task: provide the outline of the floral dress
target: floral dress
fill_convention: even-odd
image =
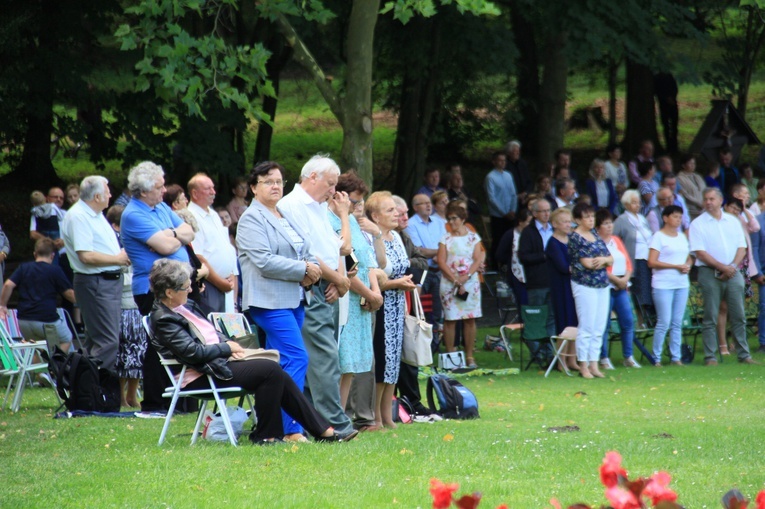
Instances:
[[[593,288],[605,288],[609,286],[606,268],[596,269],[586,269],[581,263],[580,259],[597,257],[610,256],[608,249],[603,241],[598,235],[594,228],[591,232],[595,239],[592,243],[576,232],[571,233],[568,245],[568,255],[571,265],[571,280],[575,283]]]
[[[405,311],[405,296],[403,291],[392,289],[383,292],[384,303],[377,313],[374,338],[375,376],[377,383],[394,384],[398,382],[403,336],[403,330]],[[393,241],[384,241],[387,260],[385,271],[390,279],[396,279],[404,276],[409,266],[409,260],[402,241],[397,232],[392,231]]]
[[[343,326],[339,339],[339,360],[341,373],[365,373],[371,370],[373,359],[372,332],[372,312],[361,309],[360,296],[352,291],[349,294],[349,309],[347,323]],[[357,276],[365,286],[370,287],[369,270],[377,265],[373,248],[366,240],[355,217],[349,215],[352,247],[359,262]],[[341,228],[341,220],[329,209],[328,216],[333,229],[339,233]]]
[[[445,320],[452,321],[466,319],[478,318],[482,317],[481,302],[481,291],[480,282],[477,273],[473,273],[463,287],[469,293],[466,301],[454,296],[456,284],[441,276],[440,291]],[[459,236],[448,233],[441,239],[440,244],[444,244],[446,251],[446,262],[455,275],[463,275],[468,273],[473,261],[473,254],[476,245],[480,244],[481,240],[480,235],[469,231],[467,235]]]

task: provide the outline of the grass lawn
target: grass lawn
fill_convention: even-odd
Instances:
[[[554,496],[565,505],[579,501],[598,506],[605,502],[597,471],[606,451],[619,450],[631,477],[647,476],[660,469],[671,472],[680,503],[689,508],[719,507],[721,495],[734,485],[751,498],[765,486],[765,446],[762,441],[764,411],[760,399],[765,391],[765,366],[744,366],[729,357],[717,368],[703,368],[699,353],[692,367],[617,369],[602,380],[573,379],[556,372],[547,379],[534,369],[515,376],[485,376],[462,379],[479,397],[480,420],[403,425],[394,431],[366,434],[350,444],[253,447],[244,438],[240,448],[218,443],[187,444],[195,416],[179,416],[174,420],[165,446],[156,446],[162,420],[86,418],[52,420],[55,403],[51,389],[28,388],[19,414],[0,413],[0,461],[4,465],[0,487],[0,507],[16,508],[85,507],[287,507],[308,508],[381,507],[430,507],[429,478],[461,483],[459,493],[483,492],[483,507],[491,508],[506,502],[510,508],[545,508]],[[512,365],[498,353],[480,351],[476,358],[482,367],[504,368]],[[578,426],[579,432],[554,433],[548,427]],[[497,329],[480,329],[478,338]]]

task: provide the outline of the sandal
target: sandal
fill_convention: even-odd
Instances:
[[[467,357],[467,368],[474,369],[475,369],[478,367],[473,357]]]

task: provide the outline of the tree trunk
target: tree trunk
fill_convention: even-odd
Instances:
[[[518,105],[520,112],[520,117],[517,128],[517,132],[522,134],[523,150],[525,155],[534,155],[539,153],[539,123],[540,101],[539,64],[533,24],[523,15],[526,9],[515,2],[511,2],[510,16],[513,32],[513,40],[519,52],[516,62],[516,91],[518,98]]]
[[[434,19],[422,19],[412,20],[410,29],[422,32],[421,44],[430,44],[426,67],[418,68],[411,66],[407,67],[402,83],[397,130],[394,151],[392,172],[395,177],[394,189],[397,194],[406,197],[411,196],[419,186],[426,168],[430,136],[434,117],[437,86],[439,78],[439,67],[437,63],[439,57],[441,32],[438,17]]]
[[[626,125],[625,134],[622,144],[626,157],[630,158],[638,151],[640,144],[643,140],[651,140],[656,148],[656,153],[661,153],[657,130],[654,97],[653,74],[650,68],[627,59],[626,64]]]
[[[539,139],[539,159],[544,163],[553,161],[555,151],[563,147],[564,139],[565,109],[567,90],[568,60],[565,54],[567,38],[565,32],[558,32],[549,39],[543,59],[544,67],[542,81],[540,88]]]
[[[53,118],[52,111],[52,96],[46,96],[50,98],[50,108],[29,113],[27,119],[27,128],[24,140],[24,147],[20,163],[13,173],[12,181],[27,185],[31,186],[40,185],[46,186],[61,185],[62,181],[57,175],[50,156],[51,150],[51,139]],[[38,99],[38,105],[42,105],[42,100]]]
[[[372,86],[374,31],[379,11],[380,0],[354,0],[349,21],[348,33],[346,38],[347,64],[345,79],[346,96],[342,99],[343,119],[341,123],[343,130],[343,141],[341,153],[342,164],[347,168],[354,168],[360,177],[372,188],[373,180],[373,127],[371,90]]]
[[[612,61],[609,66],[608,73],[608,90],[609,96],[608,111],[608,115],[610,127],[609,132],[609,144],[615,144],[618,132],[616,120],[616,108],[617,78],[619,62]]]

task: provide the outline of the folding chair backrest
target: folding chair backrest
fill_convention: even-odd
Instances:
[[[0,322],[0,362],[3,371],[9,371],[13,372],[18,371],[19,367],[14,353],[11,347],[11,342],[12,340],[2,320]]]
[[[158,351],[157,353],[161,364],[165,370],[168,377],[173,385],[173,387],[168,387],[165,392],[172,390],[177,382],[176,375],[172,370],[170,366],[181,366],[179,362],[172,359],[165,359]],[[149,316],[142,316],[142,324],[150,342],[153,337],[153,332],[149,323]],[[178,380],[182,380],[185,373],[186,367],[182,366]]]
[[[23,335],[21,333],[18,321],[17,310],[15,309],[7,309],[6,319],[0,320],[0,322],[5,328],[6,333],[10,339],[17,338],[23,338]]]
[[[523,332],[523,339],[530,341],[537,341],[551,337],[547,331],[548,308],[546,305],[536,306],[526,306],[521,306],[521,313],[524,325]]]
[[[234,338],[244,336],[252,333],[250,326],[245,317],[242,313],[209,313],[207,319],[213,323],[217,331],[230,338]]]

